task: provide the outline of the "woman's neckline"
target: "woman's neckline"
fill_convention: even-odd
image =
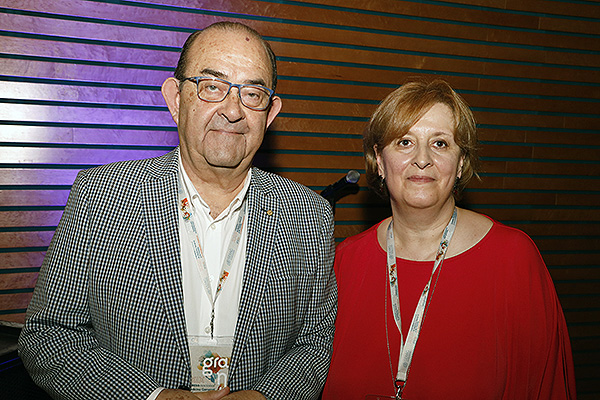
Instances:
[[[446,256],[446,259],[449,260],[455,259],[459,257],[467,255],[475,248],[479,245],[484,243],[490,235],[491,231],[497,228],[497,223],[491,218],[486,215],[476,213],[479,215],[487,219],[490,223],[489,227],[481,237],[463,250],[455,254]],[[383,223],[387,228],[387,222],[385,221],[390,221],[390,218],[386,218],[374,226],[374,239],[380,252],[384,255],[387,254],[386,250],[382,245],[379,240],[378,235],[378,230]],[[395,258],[404,262],[417,263],[430,263],[435,260],[415,260],[401,257],[400,255]]]

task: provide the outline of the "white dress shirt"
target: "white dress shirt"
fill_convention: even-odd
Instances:
[[[242,205],[250,183],[251,172],[249,171],[241,191],[223,212],[214,220],[210,215],[210,209],[198,193],[184,169],[180,158],[179,165],[179,170],[182,175],[185,192],[191,200],[192,208],[192,216],[197,226],[200,242],[205,258],[214,296],[223,264],[223,258],[229,246]],[[193,253],[193,247],[184,224],[183,215],[179,212],[179,230],[183,279],[184,306],[188,336],[201,336],[210,337],[210,323],[212,306],[200,278],[199,267]],[[215,316],[214,337],[233,337],[237,320],[245,259],[247,236],[247,213],[245,213],[240,242],[231,266],[230,273],[215,304]]]
[[[214,296],[223,265],[223,258],[228,248],[250,184],[251,170],[247,174],[242,190],[219,216],[213,219],[210,215],[210,208],[200,196],[186,172],[179,156],[179,173],[184,186],[184,192],[190,200],[193,219],[197,227],[200,244],[206,261],[206,265],[212,286],[212,295]],[[178,209],[179,234],[180,242],[185,316],[188,338],[210,338],[210,325],[212,306],[200,277],[199,266],[193,252],[193,246],[188,234],[182,214]],[[248,230],[246,212],[240,238],[240,242],[229,271],[229,275],[215,304],[214,338],[233,339],[238,315],[245,259]],[[159,388],[149,396],[147,400],[154,400],[164,388]]]

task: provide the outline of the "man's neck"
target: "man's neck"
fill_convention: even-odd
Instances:
[[[200,169],[196,168],[182,158],[182,164],[188,177],[203,200],[209,206],[211,217],[216,218],[227,208],[243,188],[250,166],[243,168],[220,168],[209,166]]]

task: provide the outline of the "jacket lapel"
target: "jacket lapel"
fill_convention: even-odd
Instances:
[[[161,299],[167,323],[171,328],[176,345],[181,353],[181,359],[186,360],[186,366],[190,365],[187,341],[183,297],[181,262],[177,210],[177,179],[178,159],[176,150],[156,159],[155,168],[149,170],[149,176],[140,188],[142,202],[140,211],[144,214],[150,261],[150,268],[152,268],[158,294]]]
[[[235,339],[232,357],[231,375],[234,375],[239,357],[244,348],[246,341],[264,297],[264,292],[270,273],[270,265],[268,261],[272,258],[274,243],[279,217],[279,207],[278,200],[275,195],[273,184],[266,173],[253,167],[250,187],[248,193],[248,235],[245,265],[239,309],[239,313],[235,333]]]

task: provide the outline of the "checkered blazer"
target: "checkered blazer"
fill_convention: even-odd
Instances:
[[[115,163],[80,172],[73,186],[66,208],[44,260],[20,339],[20,354],[34,381],[54,397],[63,399],[145,399],[156,387],[187,388],[191,386],[190,359],[186,336],[177,212],[177,155],[175,151],[158,158]],[[321,197],[299,184],[254,168],[248,195],[248,240],[245,270],[229,380],[232,390],[255,389],[272,399],[306,399],[318,397],[327,375],[331,352],[337,303],[337,289],[333,272],[333,221],[331,208]]]

